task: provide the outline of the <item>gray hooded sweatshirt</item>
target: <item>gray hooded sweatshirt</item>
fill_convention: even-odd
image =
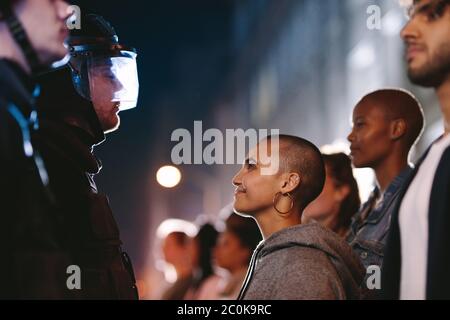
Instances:
[[[336,234],[316,223],[304,225],[299,225],[281,230],[260,243],[254,253],[242,288],[238,300],[316,300],[323,299],[327,300],[342,299],[360,299],[360,286],[365,274],[362,264],[347,243]]]

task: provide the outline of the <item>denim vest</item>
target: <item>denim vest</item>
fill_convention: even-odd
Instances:
[[[367,202],[363,204],[360,210],[352,220],[351,228],[347,237],[348,242],[360,259],[366,269],[370,266],[376,265],[381,268],[384,255],[384,248],[387,241],[387,237],[390,226],[392,214],[399,197],[401,187],[407,178],[412,172],[412,168],[408,167],[401,172],[391,183],[386,190],[380,203],[375,207],[376,200],[380,192],[378,188],[375,188]]]

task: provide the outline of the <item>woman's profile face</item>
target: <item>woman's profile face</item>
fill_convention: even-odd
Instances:
[[[261,172],[262,169],[270,166],[270,159],[268,151],[270,144],[264,141],[250,151],[242,167],[233,179],[233,184],[236,186],[234,200],[234,208],[236,212],[246,215],[253,216],[273,206],[273,201],[274,197],[279,191],[282,185],[279,173],[268,175]]]

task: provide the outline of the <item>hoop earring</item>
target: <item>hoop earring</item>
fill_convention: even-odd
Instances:
[[[278,213],[282,215],[286,215],[293,209],[294,205],[294,200],[292,196],[291,196],[289,192],[285,194],[283,194],[280,192],[279,192],[274,196],[273,201],[273,206],[274,208]],[[289,197],[291,201],[291,205],[289,210],[287,212],[283,212],[278,209],[277,207],[277,203],[279,199],[280,196],[285,196]]]

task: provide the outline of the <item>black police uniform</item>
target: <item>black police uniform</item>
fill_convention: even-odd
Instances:
[[[51,179],[50,186],[56,196],[58,209],[62,217],[62,227],[65,232],[62,241],[74,264],[80,267],[82,272],[81,290],[75,290],[75,294],[82,298],[93,299],[137,299],[137,294],[133,270],[128,255],[122,251],[119,232],[106,196],[98,192],[93,177],[101,170],[101,163],[93,153],[93,147],[103,142],[105,138],[99,122],[91,103],[77,95],[71,83],[70,71],[66,68],[41,78],[42,94],[36,103],[41,116],[40,122],[41,138],[39,145]],[[57,93],[53,87],[55,82],[59,84]]]
[[[0,241],[2,248],[0,259],[0,298],[5,299],[137,299],[137,294],[132,267],[127,255],[122,250],[118,231],[105,196],[97,193],[92,177],[100,170],[100,165],[91,152],[91,146],[103,140],[103,134],[98,127],[92,131],[81,129],[91,127],[94,121],[88,121],[89,125],[67,124],[49,116],[32,122],[35,102],[32,93],[35,87],[33,81],[13,62],[0,60]],[[69,286],[71,265],[79,267],[81,284],[80,288]],[[38,104],[47,102],[44,97]]]

